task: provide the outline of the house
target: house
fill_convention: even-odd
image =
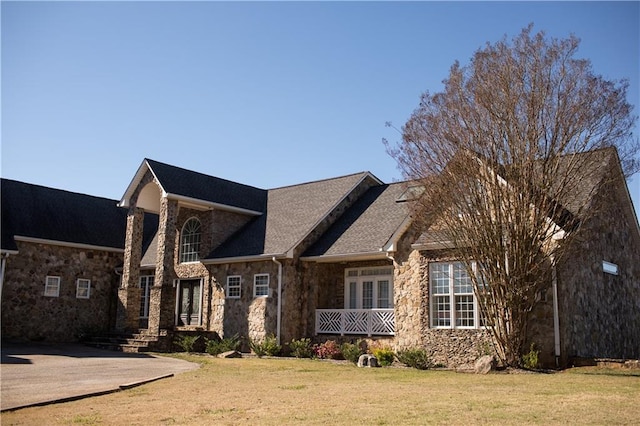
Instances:
[[[411,219],[405,183],[385,184],[368,172],[267,190],[249,186],[150,160],[145,158],[119,202],[2,179],[2,337],[8,339],[76,340],[83,335],[114,330],[122,333],[137,331],[161,340],[177,331],[199,331],[261,339],[273,333],[282,344],[301,337],[380,340],[394,348],[425,347],[434,361],[448,366],[472,362],[489,348],[489,335],[480,325],[478,308],[472,291],[462,290],[453,282],[466,274],[452,251],[444,249],[433,230],[418,230]],[[556,291],[548,291],[532,314],[532,335],[545,363],[565,365],[574,357],[640,358],[640,229],[618,161],[609,171],[619,177],[599,195],[608,207],[582,227],[585,236],[576,240],[571,257],[558,267]],[[438,285],[438,297],[431,295]]]

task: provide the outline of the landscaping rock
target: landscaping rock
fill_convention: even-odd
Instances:
[[[486,374],[490,372],[494,367],[494,360],[493,356],[489,355],[485,355],[476,360],[474,367],[475,374]]]
[[[239,352],[234,350],[235,351],[229,351],[222,353],[217,356],[220,358],[241,358],[242,356],[243,355]]]
[[[364,354],[359,357],[357,366],[360,367],[379,367],[378,361],[376,357],[372,355],[368,354]]]

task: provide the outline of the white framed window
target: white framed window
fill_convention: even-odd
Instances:
[[[345,270],[345,309],[380,309],[393,308],[393,267],[378,267],[376,268],[354,268]]]
[[[201,240],[201,225],[199,220],[194,217],[187,220],[182,229],[180,241],[180,263],[195,262],[199,260],[199,256]]]
[[[255,274],[254,277],[254,297],[268,297],[269,293],[269,274]]]
[[[91,281],[87,279],[77,279],[76,286],[76,298],[81,299],[89,299],[90,297],[90,293]]]
[[[60,276],[47,276],[45,280],[44,296],[49,297],[59,297],[60,283]]]
[[[144,275],[140,277],[139,284],[140,290],[141,288],[140,309],[139,316],[144,319],[148,318],[149,314],[150,290],[154,283],[154,275]]]
[[[483,323],[475,294],[474,293],[472,280],[463,262],[437,262],[429,264],[430,304],[430,323],[432,328],[479,328]],[[476,264],[472,262],[472,269],[476,273]]]
[[[228,298],[239,299],[241,296],[241,276],[237,275],[232,276],[228,276],[226,286],[226,297]]]

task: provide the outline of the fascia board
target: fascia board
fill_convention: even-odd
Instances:
[[[167,193],[163,192],[163,196],[171,200],[175,200],[182,204],[196,209],[207,210],[220,210],[255,216],[259,216],[264,213],[261,212],[242,208],[198,199],[193,198],[177,194]]]
[[[329,255],[311,256],[301,257],[300,260],[304,261],[320,263],[330,263],[354,261],[374,260],[387,259],[387,251],[378,250],[380,251],[357,253],[343,254],[333,255]]]
[[[265,254],[250,256],[242,256],[222,258],[208,259],[201,259],[200,262],[204,265],[213,265],[231,263],[249,262],[266,261],[270,261],[274,258],[278,259],[282,259],[286,258],[286,255],[282,253],[278,254]]]
[[[22,236],[17,235],[13,237],[17,241],[40,244],[44,244],[58,246],[73,248],[92,250],[107,251],[107,252],[124,253],[124,249],[111,247],[101,246],[79,243],[63,241],[44,239],[32,237]]]

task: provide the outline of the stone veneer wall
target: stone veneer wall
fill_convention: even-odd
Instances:
[[[262,261],[260,262],[242,262],[208,266],[210,273],[214,278],[214,285],[215,291],[211,298],[211,304],[215,309],[215,321],[212,320],[210,330],[218,332],[221,337],[228,337],[237,335],[255,340],[262,340],[266,335],[276,334],[277,312],[277,291],[278,267],[273,261]],[[253,297],[254,274],[269,274],[269,297]],[[241,279],[241,298],[225,298],[227,276],[239,275]]]
[[[119,279],[114,269],[121,264],[123,256],[120,252],[80,249],[53,245],[18,242],[19,253],[10,256],[7,260],[2,295],[2,339],[41,340],[59,342],[76,341],[83,334],[107,331],[110,327],[110,311],[115,301],[115,292]],[[60,277],[60,288],[59,297],[44,297],[45,281],[47,275]],[[89,299],[76,299],[76,281],[79,277],[91,280]]]
[[[640,359],[640,235],[624,184],[617,182],[606,188],[593,200],[596,211],[601,212],[584,224],[574,239],[567,255],[559,261],[558,272],[559,304],[561,336],[561,358],[564,365],[573,357],[598,358]],[[619,268],[619,275],[603,273],[602,261],[614,262]]]

